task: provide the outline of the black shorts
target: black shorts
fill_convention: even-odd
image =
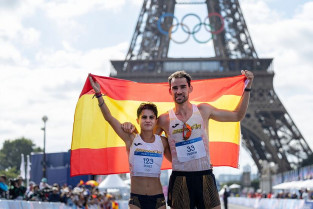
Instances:
[[[134,205],[142,209],[157,209],[161,207],[162,206],[166,205],[164,194],[150,195],[143,195],[131,193],[130,196],[129,204]]]
[[[211,170],[204,170],[206,171],[185,172],[173,171],[170,178],[168,192],[168,205],[175,209],[193,209],[197,206],[197,209],[207,209],[215,207],[220,205],[220,201],[219,196],[216,185],[215,177]]]

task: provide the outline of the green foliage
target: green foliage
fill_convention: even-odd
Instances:
[[[21,161],[21,154],[23,153],[25,157],[25,162],[26,160],[26,156],[35,151],[40,153],[41,149],[39,147],[35,147],[35,145],[31,140],[23,137],[18,139],[12,140],[5,140],[5,141],[1,150],[0,151],[0,170],[3,170],[14,171],[10,169],[16,169],[14,170],[19,171],[19,169]]]
[[[251,185],[254,189],[254,191],[257,191],[259,189],[259,185],[260,183],[259,179],[255,179],[251,181]]]
[[[0,175],[5,175],[7,178],[7,184],[9,183],[9,179],[13,179],[18,177],[18,172],[15,168],[11,168],[6,170],[1,170],[0,173]]]
[[[224,184],[229,186],[231,186],[229,185],[236,184],[241,185],[242,182],[238,181],[229,181]]]

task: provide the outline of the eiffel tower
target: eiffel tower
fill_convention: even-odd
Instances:
[[[253,44],[238,0],[206,0],[202,1],[156,0],[144,0],[130,45],[125,60],[111,60],[113,70],[110,76],[140,82],[166,82],[169,75],[173,72],[179,70],[184,70],[190,74],[194,80],[234,76],[239,74],[240,70],[247,69],[254,72],[255,77],[250,99],[250,104],[245,119],[241,122],[242,138],[242,143],[254,161],[259,171],[262,171],[262,162],[275,163],[278,168],[277,172],[282,172],[298,168],[302,160],[306,158],[313,153],[304,138],[279,99],[273,87],[273,80],[274,76],[272,58],[259,58]],[[209,25],[212,31],[212,35],[215,57],[199,58],[178,58],[168,57],[169,46],[172,41],[169,32],[179,25],[173,16],[175,7],[180,4],[202,4],[207,7]]]

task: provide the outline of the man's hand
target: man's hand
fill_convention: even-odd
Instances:
[[[96,93],[101,93],[101,91],[100,86],[98,82],[93,80],[92,76],[89,74],[89,80],[91,85],[95,92]]]
[[[247,88],[251,88],[253,79],[254,79],[254,76],[252,72],[247,70],[241,70],[242,75],[245,75],[248,81],[249,81],[247,85]]]
[[[122,124],[121,125],[121,126],[124,132],[129,133],[134,133],[132,132],[137,133],[138,133],[138,131],[135,126],[131,123],[130,122],[126,122]]]

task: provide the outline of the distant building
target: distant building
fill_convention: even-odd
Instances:
[[[242,177],[243,174],[220,174],[218,178],[217,178],[220,185],[233,181],[236,181],[241,182],[243,177]],[[247,176],[244,177],[245,179],[245,180],[249,181],[249,182],[254,180],[258,178],[258,175],[256,174],[252,174],[250,173],[249,177]],[[246,173],[245,175],[247,175]]]
[[[220,176],[219,174],[218,180],[221,185],[228,182],[233,181],[240,181],[241,177],[241,174],[221,174]]]

